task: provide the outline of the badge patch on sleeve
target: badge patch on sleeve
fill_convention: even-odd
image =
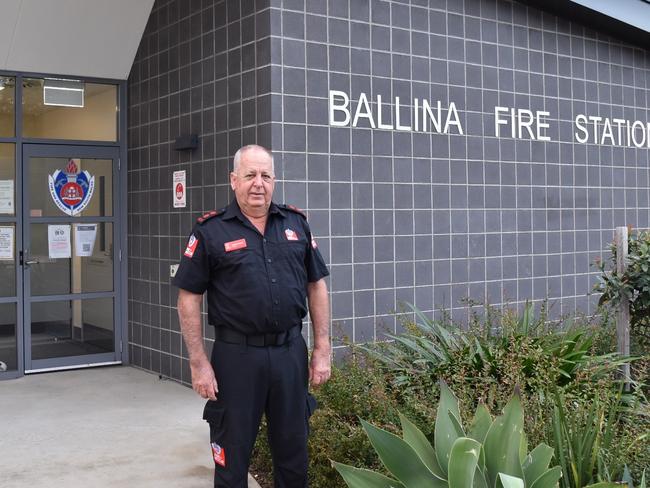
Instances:
[[[198,244],[198,239],[192,234],[189,239],[184,253],[184,257],[185,256],[189,258],[192,258]]]
[[[215,463],[221,465],[222,467],[226,467],[225,449],[224,449],[215,442],[212,442],[211,445],[212,452]]]
[[[292,230],[287,228],[286,230],[285,228],[285,235],[287,239],[288,240],[292,241],[296,241],[299,240],[298,236],[296,232]]]
[[[226,252],[229,252],[245,248],[247,247],[247,243],[245,239],[241,239],[224,243],[224,247]]]

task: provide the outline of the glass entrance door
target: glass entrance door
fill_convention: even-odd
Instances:
[[[25,372],[116,362],[120,360],[121,328],[116,326],[116,319],[120,317],[119,296],[116,285],[119,281],[119,241],[117,220],[119,196],[118,187],[118,148],[73,146],[23,145],[23,244],[20,259],[23,271]]]

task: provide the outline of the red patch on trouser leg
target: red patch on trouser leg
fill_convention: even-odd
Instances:
[[[212,442],[211,445],[214,462],[224,467],[226,466],[225,450],[215,442]]]

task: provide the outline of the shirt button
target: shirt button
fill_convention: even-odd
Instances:
[[[277,280],[274,278],[272,278],[271,281],[272,283],[276,283]]]
[[[263,238],[263,243],[266,243],[267,242],[266,238]]]
[[[277,305],[279,304],[279,301],[278,300],[274,300],[274,304]]]
[[[271,263],[272,261],[271,257],[270,259],[269,257],[267,260],[268,263]]]
[[[276,320],[274,323],[275,326],[278,326],[279,324],[278,320],[277,322]]]

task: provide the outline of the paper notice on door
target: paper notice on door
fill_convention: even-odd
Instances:
[[[49,259],[70,258],[71,256],[71,250],[70,225],[48,225],[48,241]]]
[[[14,180],[0,180],[0,214],[14,214],[15,210],[14,193]]]
[[[0,227],[0,260],[14,260],[14,227]]]
[[[75,224],[75,255],[79,257],[87,257],[92,256],[97,232],[97,224]]]

